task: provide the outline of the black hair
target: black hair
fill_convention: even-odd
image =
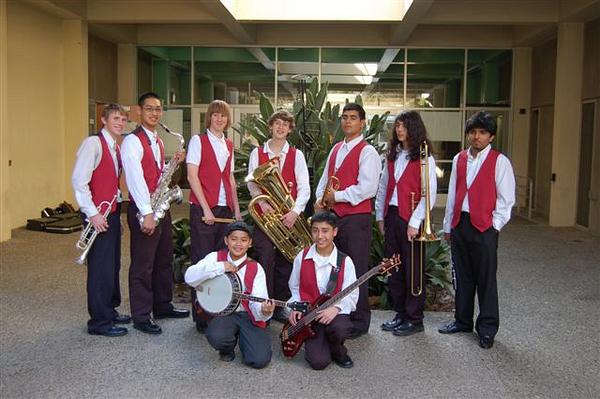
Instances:
[[[141,107],[142,107],[146,99],[150,98],[154,98],[157,99],[162,102],[162,101],[159,96],[159,95],[154,92],[146,92],[139,97],[138,101],[138,105]]]
[[[359,104],[350,102],[345,105],[343,109],[342,113],[348,111],[357,111],[359,115],[360,120],[365,120],[366,118],[366,113],[363,107]]]
[[[402,122],[407,131],[407,148],[404,148],[409,151],[408,158],[411,160],[416,160],[420,158],[420,147],[425,140],[429,148],[429,154],[433,153],[432,145],[430,141],[427,137],[427,131],[423,121],[419,113],[413,110],[408,111],[402,111],[395,119],[388,145],[387,159],[392,162],[396,160],[398,154],[397,147],[400,142],[398,139],[396,132],[396,123]]]
[[[494,118],[490,113],[483,111],[479,111],[474,114],[466,121],[465,126],[465,134],[468,134],[471,130],[479,128],[483,129],[488,132],[493,136],[496,135],[497,127],[496,122]]]
[[[243,231],[247,233],[252,237],[252,233],[251,229],[249,225],[242,221],[234,221],[228,225],[225,232],[225,236],[227,237],[232,233],[235,231]]]
[[[320,222],[324,222],[328,224],[334,228],[336,228],[338,223],[338,218],[333,212],[327,211],[321,211],[323,212],[318,212],[313,215],[310,220],[311,226],[311,227],[316,223]]]

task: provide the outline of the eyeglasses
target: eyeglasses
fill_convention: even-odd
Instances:
[[[163,108],[161,107],[157,107],[145,106],[141,108],[148,113],[161,113],[163,112]]]

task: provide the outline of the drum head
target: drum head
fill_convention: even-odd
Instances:
[[[227,274],[223,274],[212,279],[204,281],[203,283],[196,288],[196,294],[199,305],[208,313],[215,315],[224,311],[230,304],[233,298],[233,289],[232,282],[230,278]]]

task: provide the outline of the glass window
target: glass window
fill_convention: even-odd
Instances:
[[[450,49],[408,49],[407,60],[407,79],[406,98],[407,106],[417,108],[460,108],[464,69],[464,50]]]
[[[154,91],[162,98],[165,106],[172,105],[189,105],[191,101],[191,47],[140,47],[138,50],[138,95],[148,91]]]
[[[510,106],[511,89],[512,79],[512,50],[468,50],[467,95],[466,106]]]
[[[275,97],[274,88],[275,48],[220,48],[194,47],[194,104],[207,104],[216,99],[221,99],[232,105],[241,104],[257,104],[259,97],[257,93],[262,92],[273,101]]]

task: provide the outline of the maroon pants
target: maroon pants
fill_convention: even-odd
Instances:
[[[130,202],[127,212],[129,226],[131,234],[130,250],[131,256],[131,264],[129,272],[129,287],[132,317],[135,323],[140,323],[149,320],[151,311],[155,314],[168,313],[173,309],[172,300],[173,273],[172,266],[173,247],[172,238],[171,219],[170,212],[167,212],[156,228],[152,235],[144,234],[141,230],[140,225],[136,216],[138,209],[134,203]]]
[[[385,229],[384,257],[389,257],[395,254],[400,254],[402,263],[397,271],[392,268],[388,281],[393,307],[400,317],[415,324],[422,323],[425,300],[425,283],[426,279],[423,274],[423,283],[421,295],[416,296],[411,295],[413,290],[417,293],[420,281],[419,272],[426,272],[420,268],[421,257],[420,252],[422,243],[418,241],[413,241],[413,258],[411,262],[411,244],[408,240],[407,235],[407,231],[408,223],[399,216],[397,207],[390,206],[384,221]],[[425,258],[424,250],[421,258]]]
[[[369,269],[371,240],[372,240],[372,214],[358,214],[345,216],[338,221],[338,233],[334,241],[337,248],[349,256],[353,261],[355,265],[357,278],[366,273]],[[368,300],[368,283],[360,285],[359,292],[359,297],[356,310],[349,315],[353,323],[353,327],[361,332],[367,332],[369,328],[371,315]]]
[[[256,225],[254,231],[253,238],[254,258],[262,265],[265,270],[268,292],[270,298],[286,301],[291,295],[288,282],[291,274],[293,265],[289,262],[277,248],[266,234]]]
[[[330,364],[333,359],[339,359],[347,355],[347,349],[344,344],[344,342],[350,334],[352,326],[349,315],[342,314],[338,314],[328,326],[317,322],[313,323],[312,327],[316,335],[305,342],[305,358],[311,367],[316,370],[320,370],[325,368]]]

